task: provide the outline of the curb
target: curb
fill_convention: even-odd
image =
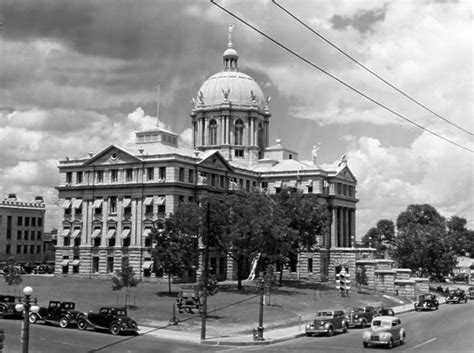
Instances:
[[[272,338],[262,341],[241,341],[241,342],[234,340],[235,341],[217,340],[209,340],[201,341],[201,344],[206,345],[213,345],[220,346],[218,345],[233,346],[248,346],[267,345],[274,344],[291,340],[305,336],[305,333],[299,333],[290,336],[278,338]]]

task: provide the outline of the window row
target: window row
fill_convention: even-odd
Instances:
[[[127,227],[122,229],[121,233],[118,233],[116,228],[112,227],[108,228],[104,233],[101,227],[95,227],[91,235],[92,247],[98,247],[104,245],[108,247],[112,247],[120,245],[119,240],[121,240],[121,246],[125,247],[129,247],[131,243],[130,235],[131,233],[131,229]],[[71,228],[64,228],[61,234],[63,238],[63,246],[81,246],[81,228],[75,228],[71,230]],[[151,228],[145,228],[143,235],[145,240],[143,245],[146,247],[151,247]]]
[[[16,245],[16,254],[41,254],[41,245]],[[12,248],[11,244],[7,244],[5,247],[5,253],[8,254],[13,254],[12,252]]]
[[[117,169],[101,170],[94,171],[94,184],[127,182],[135,182],[139,180],[139,169],[135,168],[129,168],[121,170]],[[160,167],[156,168],[150,167],[145,170],[145,181],[153,181],[164,182],[166,179],[166,167]],[[66,172],[66,185],[73,185],[71,184],[79,185],[84,183],[84,177],[83,179],[84,172],[80,171],[75,172],[75,180],[73,180],[73,172]],[[159,170],[156,175],[155,169]]]
[[[42,227],[43,221],[42,217],[37,217],[21,216],[17,216],[17,226],[23,226],[30,227],[28,226],[34,227],[39,226],[37,227]]]
[[[17,230],[17,240],[41,240],[42,238],[42,232],[40,231]],[[11,234],[10,232],[10,237],[8,233],[7,235],[7,239],[11,239]]]
[[[351,197],[355,197],[355,188],[354,186],[340,183],[336,183],[336,193],[339,195],[347,196]]]

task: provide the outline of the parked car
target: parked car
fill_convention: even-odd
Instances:
[[[71,325],[76,325],[78,316],[84,314],[80,312],[75,310],[75,302],[50,301],[48,307],[40,307],[38,313],[30,313],[29,318],[30,323],[34,324],[40,321],[49,324],[55,324],[61,326],[59,327],[65,328]]]
[[[121,308],[107,307],[101,307],[98,313],[91,312],[87,314],[83,314],[78,317],[77,325],[80,330],[84,330],[91,328],[98,330],[107,330],[114,335],[117,335],[124,332],[130,332],[135,333],[139,330],[136,322],[127,316],[127,311]]]
[[[414,303],[414,307],[416,311],[427,310],[432,310],[430,309],[438,310],[439,306],[439,302],[438,301],[437,296],[429,293],[425,293],[418,296],[418,300]]]
[[[349,327],[365,327],[371,323],[372,319],[376,313],[375,308],[371,306],[364,307],[352,307],[349,314],[348,318],[349,322]]]
[[[54,267],[52,267],[46,264],[41,264],[37,266],[36,266],[34,270],[34,273],[37,274],[49,274],[54,273]]]
[[[468,293],[467,295],[471,300],[474,299],[474,286],[472,286],[468,288]]]
[[[459,289],[451,290],[450,289],[448,296],[446,296],[446,303],[448,304],[453,303],[457,304],[462,302],[467,303],[467,297],[464,291],[464,290],[457,288]]]
[[[406,332],[402,326],[401,321],[398,317],[390,316],[379,316],[372,319],[370,330],[364,332],[362,338],[363,347],[366,348],[370,345],[384,345],[388,348],[392,348],[394,344],[398,343],[401,345],[407,342]]]
[[[454,283],[466,283],[466,285],[469,281],[469,275],[466,273],[458,273],[451,278],[451,282]]]
[[[349,323],[343,310],[325,310],[318,312],[313,320],[305,326],[305,332],[307,336],[325,334],[328,336],[332,336],[335,331],[347,332],[349,328]]]
[[[10,295],[0,295],[0,318],[11,317],[22,317],[22,312],[20,312],[16,311],[15,307],[19,302],[18,298],[14,296]]]

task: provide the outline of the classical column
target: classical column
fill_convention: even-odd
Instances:
[[[350,222],[351,236],[351,247],[354,246],[355,246],[356,226],[355,219],[356,221],[356,210],[354,209],[355,210],[351,210],[351,218]]]
[[[338,222],[339,220],[338,227],[339,225],[338,234],[338,247],[343,247],[344,231],[344,217],[343,210],[342,208],[338,208]]]
[[[336,208],[333,208],[332,211],[331,230],[331,235],[330,248],[338,247],[337,246],[337,225],[336,227],[337,221],[337,215]]]
[[[349,213],[349,209],[345,208],[344,211],[344,226],[345,224],[344,231],[344,247],[350,247],[350,232]]]

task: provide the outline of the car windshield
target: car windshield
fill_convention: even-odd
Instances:
[[[356,313],[363,313],[365,312],[364,308],[353,308],[352,307],[351,312]]]
[[[390,328],[391,326],[391,321],[383,320],[373,320],[372,325],[373,327],[378,328]]]
[[[317,315],[318,318],[322,318],[323,317],[328,318],[332,318],[333,314],[332,312],[318,312]]]
[[[126,316],[127,314],[125,310],[116,310],[115,313],[117,316]]]

